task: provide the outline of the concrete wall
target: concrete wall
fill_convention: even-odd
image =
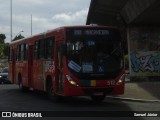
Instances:
[[[128,29],[128,41],[129,59],[129,63],[131,76],[160,76],[160,27],[142,26],[129,26]]]

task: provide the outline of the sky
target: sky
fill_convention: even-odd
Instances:
[[[91,0],[12,0],[12,38],[14,38],[17,34],[21,33],[24,37],[29,37],[31,34],[31,14],[32,16],[32,35],[44,32],[48,30],[54,29],[58,27],[64,26],[77,25],[85,25]],[[0,33],[1,33],[5,34],[7,38],[6,38],[5,42],[10,42],[11,38],[11,10],[11,0],[0,0]]]

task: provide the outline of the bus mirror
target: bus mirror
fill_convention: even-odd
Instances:
[[[62,46],[61,44],[61,49],[62,55],[67,55],[67,46],[63,44]]]

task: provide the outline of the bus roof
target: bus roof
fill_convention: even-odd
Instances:
[[[43,35],[54,32],[55,31],[59,31],[63,29],[76,28],[111,28],[116,29],[117,27],[110,26],[106,26],[92,25],[80,25],[78,26],[64,26],[53,29],[40,33],[34,35],[24,38],[14,41],[11,42],[10,45],[23,42],[23,41],[37,37],[41,35]]]

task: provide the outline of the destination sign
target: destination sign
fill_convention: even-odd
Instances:
[[[74,30],[74,35],[109,35],[109,30]]]

